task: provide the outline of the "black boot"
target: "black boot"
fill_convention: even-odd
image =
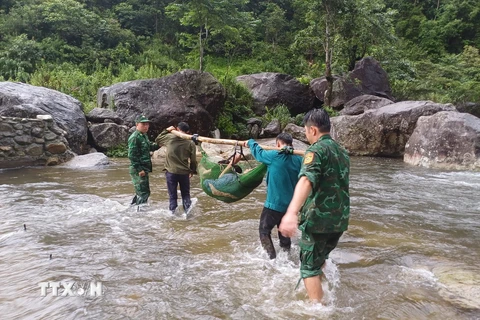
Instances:
[[[137,200],[137,196],[136,194],[132,200],[131,205],[132,205],[136,204]]]

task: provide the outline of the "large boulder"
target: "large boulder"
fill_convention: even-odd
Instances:
[[[336,117],[332,117],[332,136],[349,151],[351,155],[371,156],[403,157],[405,146],[415,127],[419,117],[431,115],[441,111],[456,111],[455,107],[450,104],[440,104],[429,101],[405,101],[397,103],[391,104],[378,109],[368,110],[359,115],[349,116],[345,115]]]
[[[359,86],[363,94],[373,95],[385,98],[390,100],[394,100],[389,82],[387,73],[383,69],[378,61],[371,57],[365,57],[356,63],[354,69],[350,72],[349,76],[355,83],[359,83]]]
[[[431,116],[424,116],[419,118],[415,129],[407,143],[405,148],[404,161],[407,163],[420,166],[444,169],[457,169],[480,170],[480,119],[472,115],[466,113],[450,112],[439,112]]]
[[[87,121],[95,123],[103,123],[112,122],[121,125],[123,124],[123,119],[114,111],[110,109],[100,108],[93,108],[86,116]]]
[[[315,98],[313,93],[308,86],[302,84],[296,79],[289,75],[277,73],[266,72],[262,73],[238,76],[237,81],[244,84],[251,92],[254,99],[253,111],[258,115],[262,115],[266,112],[265,107],[273,108],[279,104],[283,104],[287,106],[293,116],[307,111],[314,107]]]
[[[108,158],[105,154],[98,152],[86,154],[85,155],[77,156],[73,158],[69,161],[62,165],[62,167],[66,167],[74,169],[83,168],[94,168],[101,167],[111,164]]]
[[[267,138],[276,137],[281,131],[282,130],[280,121],[278,119],[274,119],[269,123],[267,125],[262,131],[260,135],[261,138]]]
[[[480,103],[468,102],[464,102],[466,103],[461,103],[455,106],[459,112],[465,113],[468,113],[475,116],[480,118]]]
[[[330,104],[332,108],[340,109],[346,102],[358,96],[362,95],[361,91],[354,82],[347,78],[343,78],[338,76],[333,76],[334,79],[332,91],[332,100]],[[322,77],[314,79],[310,82],[310,86],[313,91],[318,99],[323,103],[324,101],[324,96],[327,89],[327,81],[325,77]]]
[[[71,149],[76,153],[81,154],[88,152],[87,141],[87,124],[85,116],[82,110],[82,104],[77,100],[72,97],[57,91],[51,89],[29,85],[24,83],[0,82],[0,116],[26,118],[36,118],[37,115],[51,115],[56,124],[67,133],[65,135]]]
[[[388,99],[375,96],[371,95],[362,95],[352,99],[346,103],[344,107],[339,113],[341,115],[357,115],[362,113],[367,110],[380,108],[390,104],[393,104],[394,102]]]
[[[305,134],[305,128],[294,124],[292,123],[288,124],[287,125],[283,131],[292,135],[293,138],[307,144],[309,144]]]
[[[376,60],[370,57],[366,57],[356,63],[355,68],[346,77],[334,76],[333,90],[333,95],[330,107],[341,109],[347,102],[356,97],[362,95],[372,95],[392,100],[394,100],[392,94],[387,74]],[[327,86],[327,81],[324,77],[314,79],[310,82],[310,86],[318,99],[324,103],[324,96]]]
[[[209,73],[192,70],[184,70],[171,75],[156,79],[139,80],[120,83],[107,87],[100,88],[97,94],[97,106],[101,108],[108,108],[114,110],[124,121],[126,125],[133,126],[136,117],[143,114],[152,121],[148,135],[153,139],[164,129],[171,125],[177,125],[181,120],[190,124],[191,132],[207,136],[214,127],[214,120],[223,107],[226,96],[223,86]]]
[[[89,130],[91,137],[91,145],[101,151],[105,151],[110,148],[122,145],[126,145],[129,135],[129,127],[122,125],[118,125],[115,123],[100,123],[96,124],[89,124]]]

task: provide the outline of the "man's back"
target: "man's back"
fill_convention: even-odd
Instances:
[[[349,171],[350,163],[347,151],[332,139],[330,135],[324,135],[307,149],[303,166],[300,175],[306,176],[312,184],[312,191],[305,203],[302,209],[302,220],[306,217],[310,217],[308,223],[307,229],[314,233],[323,233],[342,232],[346,230],[348,225],[350,207],[349,188]]]
[[[302,161],[302,157],[297,155],[291,154],[287,152],[274,150],[263,150],[255,141],[251,140],[248,143],[253,156],[256,160],[267,165],[268,169],[266,180],[267,186],[267,198],[264,205],[267,208],[281,212],[285,212],[293,195],[294,189],[297,182]]]
[[[167,132],[162,132],[156,139],[157,144],[166,148],[167,149],[165,161],[165,170],[171,173],[178,174],[186,174],[195,173],[197,164],[196,161],[196,147],[193,141],[183,139]]]

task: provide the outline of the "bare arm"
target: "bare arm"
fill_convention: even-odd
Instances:
[[[312,190],[312,186],[310,181],[308,180],[306,176],[302,176],[297,183],[295,188],[293,197],[281,222],[279,227],[279,231],[286,237],[292,237],[296,232],[298,225],[298,214],[301,208]]]

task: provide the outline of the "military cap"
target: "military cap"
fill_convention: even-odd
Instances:
[[[152,122],[146,117],[147,116],[141,115],[138,117],[137,118],[135,122],[138,123],[148,123]]]

